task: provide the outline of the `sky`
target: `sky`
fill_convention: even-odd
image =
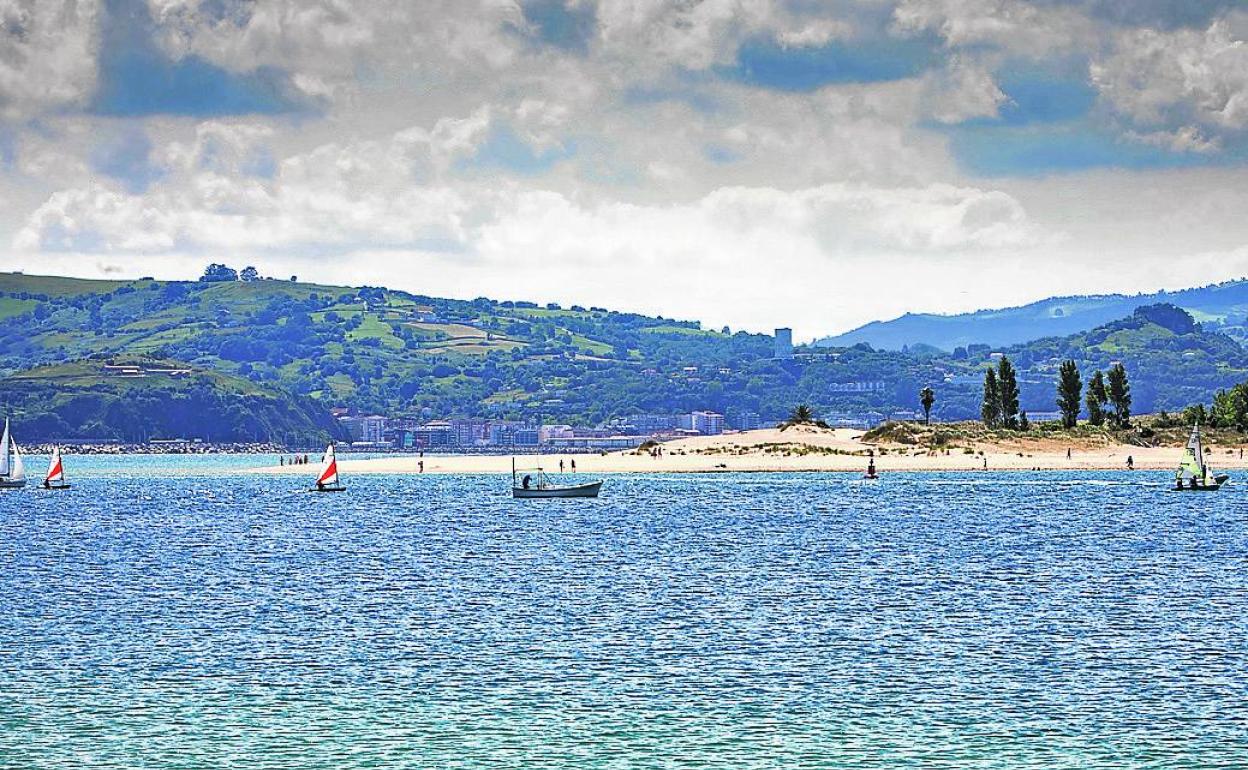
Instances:
[[[1175,289],[1248,275],[1248,6],[1235,0],[185,0],[0,0],[0,269],[94,277],[195,278],[209,262],[256,266],[265,276],[354,285],[382,285],[434,296],[531,300],[645,312],[752,331],[789,326],[801,341],[909,312],[954,312],[1017,304],[1053,295]]]

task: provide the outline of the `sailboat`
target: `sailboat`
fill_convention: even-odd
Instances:
[[[42,485],[44,489],[53,490],[62,490],[69,489],[71,485],[67,482],[62,459],[60,447],[54,447],[49,466],[49,469]]]
[[[329,444],[325,453],[321,471],[315,485],[311,491],[320,492],[338,492],[345,491],[345,486],[341,485],[335,453],[334,444]]]
[[[10,434],[9,422],[6,417],[4,430],[0,442],[0,489],[11,489],[24,487],[26,482],[24,465],[20,451]]]
[[[1228,474],[1215,474],[1205,460],[1205,456],[1200,436],[1199,424],[1195,424],[1175,477],[1175,491],[1216,491],[1229,479]]]

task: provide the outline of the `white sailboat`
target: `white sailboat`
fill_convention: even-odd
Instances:
[[[12,440],[8,418],[6,418],[3,434],[0,440],[0,489],[10,489],[24,487],[26,482],[24,464],[18,445]]]
[[[345,486],[341,485],[336,458],[334,444],[329,444],[325,453],[321,471],[315,485],[311,490],[317,492],[338,492],[345,491]]]
[[[1229,479],[1228,474],[1215,474],[1205,460],[1205,456],[1200,436],[1199,425],[1195,424],[1175,477],[1175,491],[1216,491]]]
[[[525,499],[575,498],[598,497],[604,480],[598,480],[577,484],[560,484],[553,482],[540,467],[529,469],[517,469],[514,457],[512,463],[512,494],[514,498]]]
[[[70,485],[66,478],[60,447],[54,447],[49,466],[49,468],[42,485],[44,489],[55,490],[60,490],[69,489]]]

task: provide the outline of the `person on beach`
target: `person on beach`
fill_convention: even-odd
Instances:
[[[1127,470],[1134,470],[1134,465],[1133,458],[1130,454],[1126,460]]]
[[[570,460],[570,464],[571,472],[576,474],[577,470],[576,463],[574,458]]]
[[[1069,447],[1067,450],[1067,458],[1069,461],[1072,457],[1072,451]]]
[[[564,472],[564,467],[565,463],[561,458],[559,465],[560,470],[560,474]]]
[[[983,470],[987,471],[988,469],[988,463],[986,455],[983,458]]]
[[[418,461],[419,473],[424,473],[424,465],[423,460]]]

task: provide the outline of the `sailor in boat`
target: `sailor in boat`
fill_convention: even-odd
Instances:
[[[522,480],[522,488],[526,490],[530,489],[531,481],[531,475],[525,474]]]
[[[59,447],[54,447],[50,460],[48,471],[42,483],[42,487],[46,490],[66,490],[71,487],[66,478],[61,451]]]
[[[327,448],[323,460],[322,470],[315,483],[314,491],[321,492],[340,492],[345,490],[339,476],[334,446],[332,442]]]

